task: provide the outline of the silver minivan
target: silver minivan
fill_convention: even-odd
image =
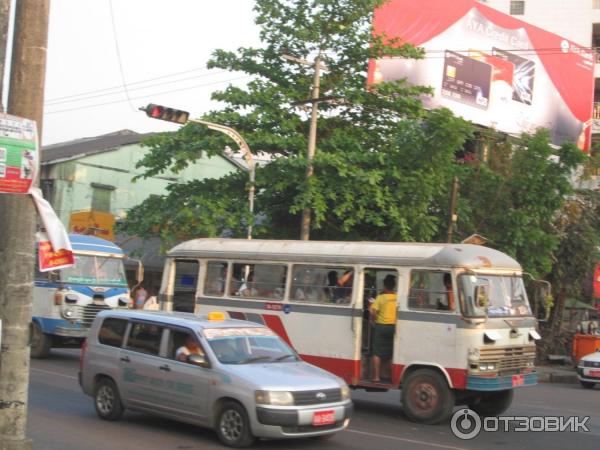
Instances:
[[[326,438],[347,427],[352,410],[349,388],[342,379],[300,360],[296,353],[270,329],[256,323],[230,319],[220,312],[199,316],[186,313],[112,310],[100,312],[93,322],[88,339],[82,348],[79,378],[84,393],[93,397],[96,411],[101,420],[118,420],[126,409],[150,413],[214,429],[222,443],[232,447],[249,446],[257,438],[281,438],[304,437]]]

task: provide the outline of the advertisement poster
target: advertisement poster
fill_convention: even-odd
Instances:
[[[39,155],[35,122],[27,119],[0,113],[0,193],[7,193],[28,194],[37,175],[39,164]]]
[[[69,221],[69,231],[78,234],[92,235],[114,242],[114,234],[113,230],[115,223],[115,216],[109,213],[98,211],[80,211],[71,213]]]
[[[424,58],[419,60],[390,57],[369,61],[368,84],[405,79],[412,85],[431,86],[434,94],[422,98],[425,108],[447,107],[458,115],[477,124],[515,135],[525,132],[531,133],[540,128],[549,128],[553,144],[571,142],[587,152],[590,148],[594,84],[595,55],[590,49],[493,9],[474,0],[424,0],[417,2],[410,0],[391,0],[375,11],[373,32],[424,48]]]
[[[30,192],[44,228],[45,232],[41,232],[37,234],[38,248],[38,256],[39,270],[43,272],[46,271],[55,270],[71,266],[75,263],[70,240],[68,235],[62,223],[49,203],[43,197],[40,188],[32,188]]]

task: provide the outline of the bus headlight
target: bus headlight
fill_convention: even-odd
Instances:
[[[70,319],[74,317],[75,316],[75,312],[73,308],[68,307],[62,310],[62,314],[65,318]]]
[[[291,406],[294,404],[294,400],[293,396],[291,392],[285,391],[263,391],[257,390],[255,393],[255,400],[257,404],[277,406]]]
[[[341,398],[342,400],[346,400],[350,399],[350,389],[345,383],[341,388]]]
[[[492,371],[496,370],[496,363],[480,363],[479,366],[479,371]]]

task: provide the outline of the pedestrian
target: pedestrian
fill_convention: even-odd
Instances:
[[[133,297],[134,302],[133,303],[133,308],[136,309],[143,309],[143,308],[148,297],[148,292],[144,287],[140,285],[137,289],[134,290]]]

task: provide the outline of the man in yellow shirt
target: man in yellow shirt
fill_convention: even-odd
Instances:
[[[397,303],[397,295],[395,291],[396,283],[396,277],[392,275],[387,275],[383,281],[384,287],[383,293],[377,296],[370,308],[371,317],[374,322],[373,339],[372,374],[372,382],[380,382],[380,377],[381,365],[382,359],[387,359],[391,357],[393,352],[393,339],[395,330]]]

